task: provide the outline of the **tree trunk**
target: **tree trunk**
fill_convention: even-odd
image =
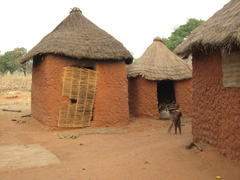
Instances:
[[[27,64],[28,63],[25,63],[21,65],[21,67],[24,73],[25,77],[26,77]]]

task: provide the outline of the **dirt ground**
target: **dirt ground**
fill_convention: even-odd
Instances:
[[[220,155],[217,151],[208,145],[200,144],[204,151],[200,152],[195,146],[191,149],[185,149],[186,145],[192,140],[191,127],[191,119],[187,118],[183,118],[182,135],[175,135],[172,130],[171,134],[166,133],[171,122],[148,118],[131,118],[131,123],[125,126],[110,128],[89,128],[59,131],[47,131],[45,127],[31,117],[21,118],[21,116],[30,113],[30,92],[24,92],[16,91],[0,93],[0,146],[4,146],[21,145],[28,148],[32,144],[37,144],[54,154],[55,154],[61,163],[38,167],[22,168],[15,170],[10,167],[4,172],[0,173],[0,179],[7,180],[43,180],[47,179],[54,180],[132,180],[194,180],[214,180],[218,175],[224,180],[240,180],[240,162],[236,162]],[[2,111],[2,109],[9,109],[22,110],[22,112],[14,112]],[[0,164],[4,161],[0,158]]]

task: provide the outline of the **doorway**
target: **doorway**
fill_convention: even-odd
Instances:
[[[176,100],[175,97],[174,82],[172,81],[159,81],[157,84],[158,103],[159,111],[160,112],[166,109],[167,108],[171,108],[171,106],[175,104]]]

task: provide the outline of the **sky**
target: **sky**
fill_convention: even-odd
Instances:
[[[1,2],[0,7],[0,54],[4,54],[4,52],[13,50],[17,47],[24,47],[29,51],[45,36],[49,33],[62,21],[68,16],[72,7],[79,7],[85,17],[102,29],[109,33],[124,45],[132,54],[134,58],[139,58],[145,51],[156,36],[168,38],[174,30],[174,29],[181,25],[186,24],[188,19],[193,18],[206,20],[212,16],[217,11],[231,0],[155,0],[70,0],[7,0]]]

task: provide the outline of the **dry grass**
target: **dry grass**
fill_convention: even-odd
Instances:
[[[25,76],[22,74],[16,74],[12,75],[8,75],[0,76],[0,92],[13,91],[31,91],[32,76],[33,75],[29,74],[26,76]]]

